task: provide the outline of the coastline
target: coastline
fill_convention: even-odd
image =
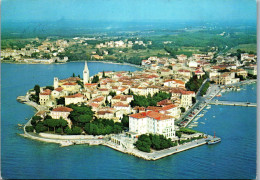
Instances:
[[[45,133],[38,133],[40,134],[32,133],[28,133],[26,130],[26,126],[30,125],[31,119],[23,126],[24,134],[20,134],[21,136],[32,139],[50,143],[56,143],[61,145],[62,147],[65,146],[80,144],[97,145],[103,145],[124,153],[126,153],[147,160],[157,160],[173,154],[187,150],[198,146],[206,144],[206,139],[202,139],[189,142],[182,145],[180,145],[170,148],[159,151],[153,151],[150,153],[143,152],[138,150],[135,148],[125,148],[117,144],[116,144],[109,140],[109,138],[113,137],[113,135],[103,136],[102,137],[102,138],[91,136],[92,137],[89,136],[75,135],[73,139],[73,137],[69,135],[56,135]],[[27,96],[18,96],[17,100],[33,107],[39,111],[44,109],[44,107],[37,104],[36,103],[29,100],[29,94],[25,95]],[[255,80],[247,80],[240,83],[246,84],[247,83],[255,82]],[[210,99],[214,99],[215,95],[219,93],[222,89],[220,88],[218,92]],[[201,110],[208,104],[206,102],[205,104]],[[192,118],[191,121],[193,120]],[[188,122],[187,125],[189,124]],[[67,137],[70,136],[69,138]],[[211,137],[213,136],[208,136]]]
[[[77,61],[71,61],[60,63],[49,63],[51,64],[45,63],[26,63],[13,61],[11,62],[1,61],[1,63],[10,64],[38,64],[36,65],[40,64],[45,65],[60,64],[72,63],[81,62],[85,62],[85,60],[79,60]],[[131,66],[143,69],[144,68],[140,65],[138,65],[127,63],[123,62],[125,63],[119,63],[111,61],[104,61],[90,60],[88,61],[87,59],[87,62],[95,62],[106,63],[111,64],[126,65]]]
[[[132,155],[141,158],[145,160],[157,160],[183,151],[203,145],[207,143],[205,138],[193,141],[179,145],[166,149],[165,149],[158,151],[154,151],[150,153],[148,153],[140,151],[136,148],[130,148],[128,149],[121,146],[108,139],[114,136],[112,135],[101,136],[83,135],[59,135],[44,133],[34,134],[36,133],[28,133],[26,130],[26,126],[32,125],[31,124],[31,118],[23,127],[24,134],[19,134],[20,136],[31,139],[49,143],[54,143],[58,144],[62,147],[73,145],[83,144],[92,145],[103,145],[111,148],[120,152]],[[17,99],[18,101],[33,107],[38,111],[42,110],[42,106],[39,105],[34,102],[30,101],[27,94],[26,96],[19,96]]]

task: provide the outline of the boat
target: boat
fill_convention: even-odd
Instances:
[[[201,124],[205,124],[205,122],[201,122]]]
[[[214,137],[208,141],[207,142],[208,146],[209,145],[215,144],[221,142],[221,138],[215,136],[215,131],[214,133]]]
[[[215,96],[220,97],[221,97],[221,94],[219,94]]]
[[[20,127],[24,126],[22,124],[18,124],[19,128]]]

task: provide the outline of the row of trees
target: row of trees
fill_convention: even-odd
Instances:
[[[197,92],[201,86],[203,82],[207,77],[205,75],[201,77],[203,78],[198,79],[196,75],[194,75],[194,76],[189,79],[189,80],[185,85],[186,89],[188,90]]]
[[[78,126],[82,128],[86,125],[84,124],[91,122],[93,118],[93,114],[94,114],[91,107],[83,104],[80,106],[73,104],[68,105],[68,107],[73,109],[74,110],[70,113],[69,117],[71,120],[73,124],[73,125]]]
[[[210,85],[210,82],[206,82],[201,90],[200,94],[201,96],[205,95]]]
[[[48,131],[53,131],[55,133],[59,133],[63,134],[65,128],[68,128],[68,122],[65,120],[61,118],[59,119],[53,119],[49,116],[45,116],[47,117],[44,119],[43,119],[39,116],[33,116],[31,121],[31,125],[33,126],[29,126],[25,127],[27,128],[26,130],[30,132],[34,131],[34,130],[38,133]]]
[[[140,136],[139,136],[138,140],[135,144],[135,145],[140,151],[149,152],[151,151],[151,147],[152,148],[156,150],[160,150],[172,147],[177,145],[177,143],[173,143],[169,137],[168,139],[162,135],[158,135],[150,134],[148,135],[144,134]]]
[[[123,129],[123,125],[121,123],[117,122],[116,123],[112,120],[104,119],[94,119],[93,121],[85,124],[84,129],[87,134],[94,135],[104,135],[113,133],[118,134],[116,133],[121,133]]]
[[[150,94],[146,97],[146,96],[135,95],[134,93],[133,97],[134,95],[134,100],[130,103],[131,105],[131,107],[140,106],[145,107],[152,106],[156,106],[158,102],[165,99],[169,99],[171,96],[171,94],[170,93],[162,92],[157,92],[159,93],[155,93],[152,97]]]

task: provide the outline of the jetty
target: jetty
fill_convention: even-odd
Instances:
[[[218,105],[222,105],[237,106],[241,106],[252,107],[256,107],[257,105],[257,103],[245,102],[228,101],[212,101],[208,104]]]

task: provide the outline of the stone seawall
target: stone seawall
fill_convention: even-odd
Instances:
[[[53,134],[43,133],[39,133],[39,136],[47,138],[58,139],[65,140],[63,139],[67,140],[84,139],[94,139],[108,137],[106,136],[101,136],[85,135],[61,135]]]

